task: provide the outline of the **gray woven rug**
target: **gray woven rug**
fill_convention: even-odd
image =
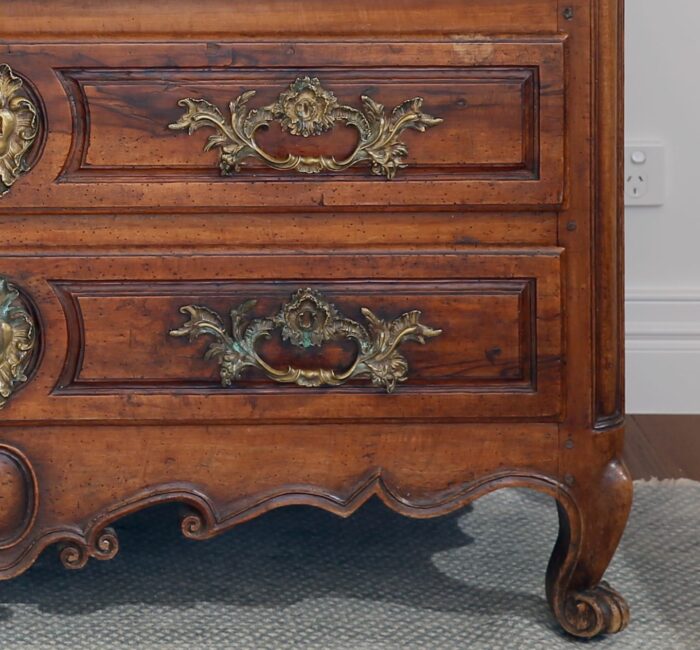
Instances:
[[[137,514],[118,525],[122,551],[112,562],[93,562],[81,572],[64,571],[50,548],[24,576],[0,585],[0,646],[3,650],[64,648],[92,650],[144,649],[327,650],[481,649],[552,650],[586,645],[606,649],[698,650],[700,646],[700,483],[683,482],[679,484],[637,484],[634,509],[626,535],[607,577],[630,601],[633,618],[630,628],[620,635],[586,643],[572,640],[560,633],[545,604],[543,585],[545,569],[557,529],[554,503],[534,493],[512,490],[489,495],[455,516],[424,521],[403,518],[372,502],[347,521],[311,508],[291,508],[274,511],[210,542],[195,542],[180,538],[175,510],[169,507]]]

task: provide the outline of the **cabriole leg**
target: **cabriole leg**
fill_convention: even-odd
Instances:
[[[625,527],[632,502],[632,481],[622,461],[613,460],[589,481],[577,482],[570,491],[562,492],[558,500],[560,532],[547,572],[547,596],[553,612],[566,631],[573,635],[588,638],[602,634],[619,632],[627,626],[629,619],[629,610],[625,599],[602,579],[617,547]]]

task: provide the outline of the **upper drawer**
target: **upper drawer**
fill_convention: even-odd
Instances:
[[[341,3],[324,0],[206,0],[206,10],[188,0],[159,0],[156,4],[137,0],[101,0],[97,2],[71,2],[67,0],[2,0],[4,38],[84,38],[99,41],[109,37],[140,39],[151,38],[197,38],[201,40],[219,40],[233,33],[242,38],[288,39],[292,36],[316,38],[320,34],[339,37],[356,35],[362,37],[451,34],[518,33],[556,31],[560,14],[559,0],[393,0],[357,0]]]
[[[237,43],[11,45],[0,61],[9,64],[37,99],[43,131],[32,153],[36,164],[0,201],[0,210],[69,208],[163,210],[301,209],[394,206],[501,206],[519,209],[556,208],[564,196],[564,40],[558,37],[514,41]],[[209,105],[194,102],[191,121],[204,127],[191,134],[168,126],[185,120],[187,98],[208,100]],[[211,135],[212,150],[202,151]],[[222,176],[219,168],[222,163],[230,175]]]

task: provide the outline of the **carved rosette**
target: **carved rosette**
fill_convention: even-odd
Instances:
[[[27,304],[22,298],[16,288],[9,283],[5,278],[0,278],[0,410],[4,407],[19,385],[27,381],[26,372],[34,360],[37,349],[37,336],[34,320]]]
[[[201,98],[184,98],[177,103],[186,109],[184,115],[177,121],[169,125],[169,129],[186,130],[190,134],[202,127],[214,128],[215,132],[207,141],[205,150],[220,149],[220,168],[223,176],[239,172],[249,158],[253,158],[274,169],[296,171],[300,173],[340,172],[360,163],[368,163],[373,174],[393,179],[399,169],[404,168],[408,152],[406,144],[399,139],[407,128],[422,132],[441,123],[442,119],[431,116],[422,110],[423,98],[418,97],[404,101],[387,114],[383,105],[366,96],[361,96],[362,110],[340,104],[333,93],[323,88],[319,79],[306,76],[297,78],[286,91],[282,92],[274,103],[260,108],[248,109],[248,103],[257,93],[253,90],[246,91],[229,104],[231,116],[228,120],[218,107]],[[290,153],[283,157],[276,157],[263,150],[254,138],[258,130],[268,127],[274,121],[292,135],[306,137],[317,136],[332,129],[339,122],[357,130],[360,139],[354,151],[343,161],[331,156],[303,156]]]
[[[29,165],[26,156],[36,139],[39,132],[39,119],[37,107],[23,87],[23,81],[16,76],[7,64],[0,64],[0,196],[6,193],[23,172],[28,171]]]
[[[247,367],[256,368],[278,383],[292,383],[305,387],[338,386],[358,377],[368,377],[373,385],[384,388],[388,393],[393,392],[399,382],[407,381],[408,375],[408,362],[398,349],[402,344],[410,341],[425,344],[427,339],[440,335],[441,331],[421,324],[421,311],[408,312],[389,322],[383,321],[367,308],[361,310],[367,322],[366,326],[345,317],[317,291],[307,288],[298,290],[282,308],[272,317],[249,319],[248,314],[256,304],[255,300],[246,301],[231,311],[232,328],[229,334],[220,315],[205,306],[185,305],[179,310],[190,318],[181,328],[171,330],[170,335],[176,337],[187,337],[192,341],[205,334],[215,339],[206,352],[205,358],[218,360],[222,385],[229,386],[240,377]],[[354,341],[359,349],[351,367],[341,371],[330,369],[275,368],[260,357],[255,348],[258,340],[267,338],[277,329],[281,330],[281,337],[295,346],[305,348],[321,345],[327,341],[345,339]]]

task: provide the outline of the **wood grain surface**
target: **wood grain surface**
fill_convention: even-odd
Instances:
[[[17,287],[39,337],[24,381],[9,398],[0,423],[0,578],[11,578],[26,570],[47,545],[57,543],[68,568],[115,556],[119,542],[109,524],[138,509],[169,500],[186,503],[182,533],[202,540],[276,507],[308,503],[347,517],[374,495],[406,516],[427,517],[448,513],[497,488],[526,487],[548,494],[557,502],[561,528],[545,580],[551,608],[566,631],[581,638],[622,630],[629,620],[625,599],[601,580],[624,529],[631,502],[631,479],[623,462],[622,205],[620,190],[622,102],[622,0],[380,0],[334,3],[309,0],[115,2],[6,0],[0,27],[0,62],[11,66],[38,107],[42,127],[24,173],[0,201],[0,275]],[[231,309],[255,298],[250,318],[271,317],[304,286],[319,291],[346,317],[368,328],[366,307],[385,324],[413,310],[440,335],[401,343],[408,374],[391,395],[361,376],[335,388],[283,385],[249,366],[226,387],[220,385],[218,360],[202,358],[210,339],[173,338],[169,330],[183,326],[182,305],[204,305],[222,315],[221,327],[232,332]],[[335,173],[305,174],[247,158],[244,167],[220,175],[220,149],[202,151],[212,131],[181,132],[167,127],[183,114],[182,98],[205,98],[230,119],[229,102],[250,89],[249,108],[261,110],[305,76],[318,80],[344,106],[395,120],[392,108],[420,96],[424,112],[443,119],[424,131],[408,128],[382,154],[405,162],[392,181],[372,173],[371,159]],[[361,131],[335,119],[321,136],[296,137],[271,118],[254,136],[272,156],[343,157],[353,151]],[[317,347],[294,347],[277,329],[256,343],[258,355],[275,368],[344,369],[359,355],[358,339],[332,339]],[[308,96],[286,106],[312,120]],[[233,345],[225,350],[231,360],[242,352]]]

